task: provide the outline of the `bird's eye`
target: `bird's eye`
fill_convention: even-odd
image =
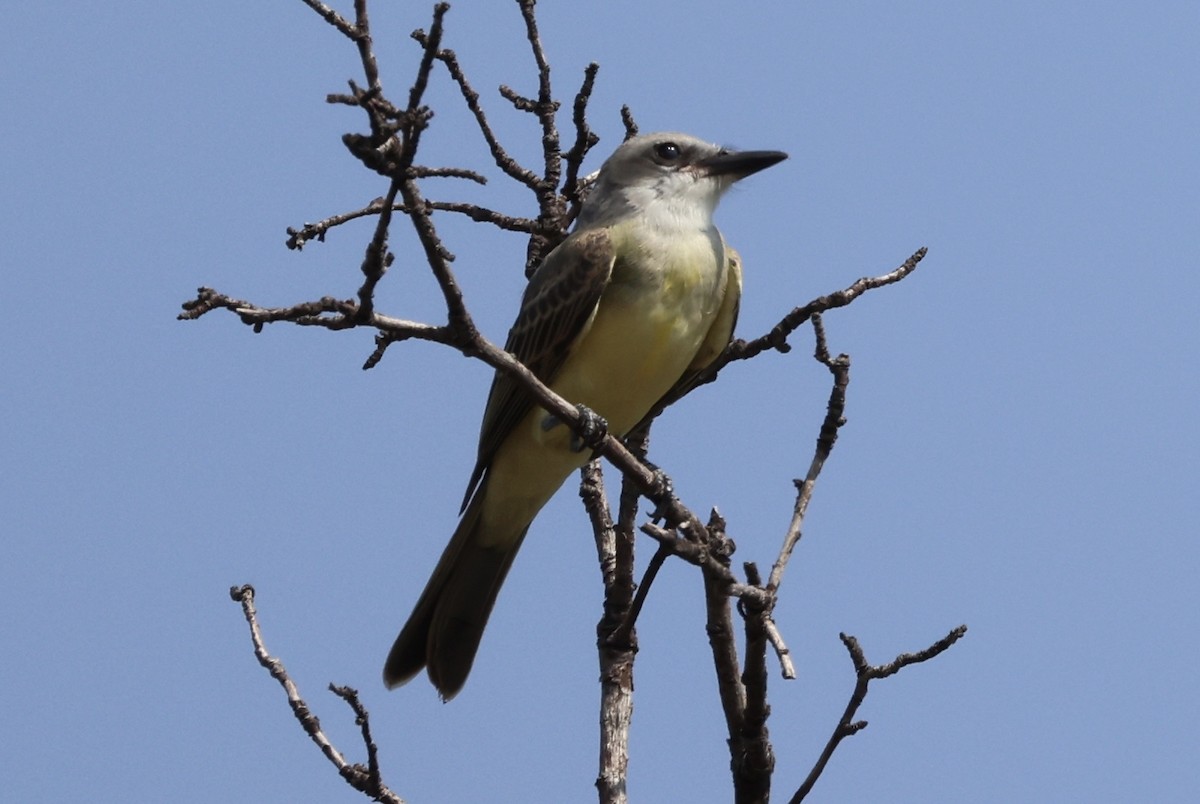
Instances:
[[[671,163],[676,161],[682,156],[682,150],[678,144],[674,142],[669,141],[657,144],[654,148],[655,155],[660,162],[665,163]]]

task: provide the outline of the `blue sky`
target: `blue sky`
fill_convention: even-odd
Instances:
[[[675,128],[736,146],[787,150],[792,157],[727,195],[717,222],[746,260],[740,336],[759,335],[794,305],[895,266],[922,244],[931,252],[915,276],[826,318],[832,348],[853,355],[847,426],[823,475],[776,613],[801,677],[772,687],[777,797],[787,797],[808,771],[854,684],[838,631],[855,634],[876,663],[928,644],[962,621],[971,631],[949,654],[873,686],[861,715],[871,726],[838,750],[813,801],[1190,801],[1195,793],[1200,642],[1194,485],[1200,452],[1195,306],[1200,235],[1200,7],[1193,3],[569,3],[543,0],[539,15],[559,97],[570,98],[588,61],[601,63],[590,122],[602,137],[592,167],[620,141],[619,106],[629,103],[644,131]],[[229,585],[255,583],[266,637],[344,752],[362,758],[350,714],[323,689],[330,680],[362,689],[391,786],[412,801],[589,801],[594,795],[598,570],[577,499],[567,488],[539,516],[502,595],[467,689],[445,706],[423,680],[388,694],[377,680],[384,655],[454,525],[489,379],[487,368],[425,343],[393,348],[377,370],[361,372],[372,334],[272,327],[257,336],[226,314],[180,324],[177,306],[203,284],[268,305],[354,294],[367,224],[346,227],[298,255],[284,249],[285,228],[358,207],[385,191],[339,144],[361,117],[322,100],[360,76],[353,48],[297,0],[262,3],[18,3],[0,31],[0,193],[3,536],[0,700],[9,746],[0,760],[0,787],[12,801],[355,801],[292,720],[279,690],[255,663]],[[828,382],[802,330],[792,351],[735,366],[656,424],[653,455],[694,509],[721,508],[744,561],[774,558],[823,412]],[[699,578],[684,564],[667,565],[641,619],[630,790],[633,801],[728,801],[727,756],[703,627]],[[534,75],[515,6],[463,0],[448,14],[446,45],[457,50],[507,147],[528,163],[537,154],[538,130],[494,93],[500,82],[531,93]],[[438,218],[469,303],[485,333],[502,340],[520,297],[523,242],[444,215]],[[437,76],[426,161],[488,170],[488,156],[444,73]],[[373,20],[386,89],[403,98],[417,56],[407,32],[429,24],[426,5],[379,3]],[[399,258],[377,294],[381,311],[437,321],[439,295],[402,225],[392,241]],[[531,199],[492,170],[488,188],[429,182],[428,193],[531,214]]]

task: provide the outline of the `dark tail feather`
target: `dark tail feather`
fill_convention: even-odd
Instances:
[[[483,547],[478,532],[480,506],[487,489],[481,487],[469,505],[408,620],[396,640],[386,661],[383,673],[384,683],[390,688],[405,684],[425,667],[431,680],[445,701],[459,692],[467,679],[485,627],[500,588],[524,537],[524,530],[506,546]]]

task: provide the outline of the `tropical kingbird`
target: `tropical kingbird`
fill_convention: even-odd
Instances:
[[[610,433],[621,437],[640,422],[669,391],[712,362],[731,340],[741,293],[741,262],[711,221],[720,197],[734,182],[786,159],[781,151],[732,151],[680,133],[660,133],[630,138],[605,162],[581,209],[575,230],[548,255],[529,281],[505,348],[560,396],[605,418]],[[461,520],[387,658],[382,677],[389,688],[405,683],[424,667],[443,699],[450,700],[465,683],[498,591],[534,517],[567,478],[590,458],[568,428],[541,408],[511,375],[496,371],[482,421],[477,461],[464,498]]]

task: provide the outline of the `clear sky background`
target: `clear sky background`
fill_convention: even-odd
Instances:
[[[758,336],[794,305],[895,266],[923,244],[931,253],[914,276],[827,317],[831,347],[854,357],[847,426],[823,475],[776,613],[801,677],[771,681],[778,799],[796,789],[839,716],[854,680],[838,631],[856,634],[875,663],[923,647],[964,621],[971,631],[949,654],[875,685],[859,715],[871,725],[837,751],[813,801],[1191,801],[1200,787],[1196,496],[1200,205],[1200,4],[1181,2],[833,3],[544,2],[539,15],[559,98],[570,99],[589,60],[601,64],[590,120],[602,137],[589,168],[621,141],[620,104],[629,103],[644,131],[676,128],[739,147],[787,150],[792,159],[746,181],[725,198],[717,221],[747,263],[739,336]],[[13,3],[0,30],[1,507],[0,788],[8,801],[358,801],[294,723],[280,690],[256,664],[230,585],[255,583],[266,637],[344,752],[363,758],[349,711],[323,689],[331,681],[358,687],[371,711],[388,783],[414,802],[594,801],[598,570],[578,500],[567,487],[539,517],[503,592],[466,691],[444,706],[424,679],[389,694],[378,681],[383,658],[450,532],[472,462],[489,369],[431,344],[395,346],[376,370],[361,372],[373,335],[273,326],[257,336],[228,314],[177,323],[178,306],[202,284],[267,305],[354,294],[368,222],[345,227],[298,255],[284,249],[285,228],[362,206],[386,188],[339,144],[364,116],[322,100],[361,75],[353,47],[298,1],[187,3]],[[768,564],[776,553],[823,413],[829,382],[802,330],[792,352],[737,365],[659,421],[652,453],[693,508],[721,507],[743,559]],[[639,802],[729,801],[728,762],[694,570],[669,563],[641,618],[630,793]],[[500,82],[531,94],[535,76],[516,7],[504,2],[461,0],[448,15],[445,45],[457,50],[507,147],[529,164],[538,152],[538,128],[494,93]],[[489,336],[503,340],[522,289],[522,239],[439,215],[469,306]],[[498,175],[444,71],[438,71],[424,161],[487,170],[488,188],[429,181],[427,193],[530,215],[533,199]],[[386,89],[404,99],[419,54],[407,32],[428,25],[430,4],[376,3],[375,32]],[[392,244],[400,257],[378,292],[383,313],[439,321],[438,292],[402,221]]]

